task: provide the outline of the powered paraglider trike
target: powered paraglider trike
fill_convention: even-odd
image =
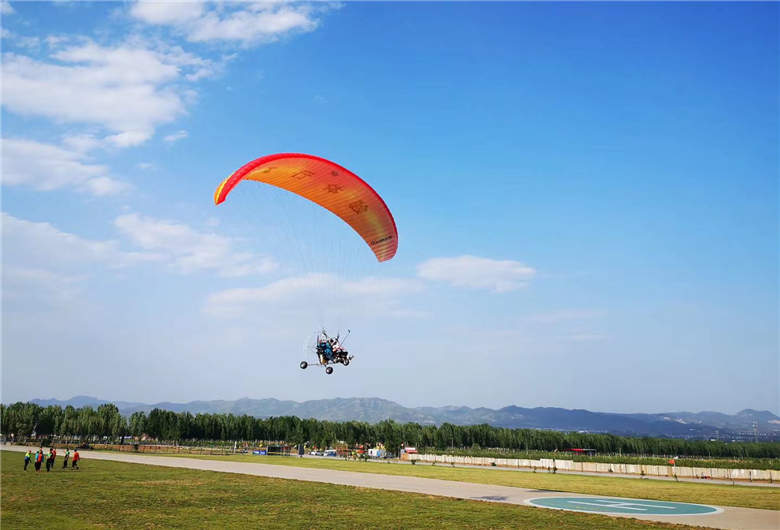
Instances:
[[[305,369],[309,366],[317,366],[324,367],[327,374],[333,373],[333,365],[340,364],[344,366],[348,366],[354,357],[343,347],[343,341],[339,341],[339,336],[329,337],[324,330],[323,331],[312,333],[308,336],[304,344],[304,356],[305,360],[300,363],[300,368]]]

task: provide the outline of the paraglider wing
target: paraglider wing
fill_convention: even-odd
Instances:
[[[303,197],[329,210],[352,227],[370,247],[379,262],[390,260],[397,253],[398,235],[393,217],[382,198],[365,182],[352,172],[326,159],[310,155],[284,153],[261,157],[241,167],[221,183],[215,193],[214,200],[217,205],[223,202],[234,187],[242,180],[252,180],[272,185]]]

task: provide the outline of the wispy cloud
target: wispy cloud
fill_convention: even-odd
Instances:
[[[5,15],[10,15],[16,12],[14,9],[8,1],[1,1],[0,4],[0,14]]]
[[[4,251],[15,265],[30,267],[39,267],[43,264],[54,264],[64,266],[69,264],[102,265],[116,269],[126,268],[145,262],[153,262],[164,264],[172,270],[184,274],[200,271],[213,271],[222,276],[235,277],[270,273],[278,267],[272,258],[245,252],[236,252],[233,239],[211,233],[202,233],[185,224],[145,217],[132,213],[116,217],[114,224],[120,234],[128,240],[123,243],[118,239],[106,240],[90,240],[57,229],[49,223],[22,220],[2,212],[2,227]],[[134,250],[122,250],[130,246]]]
[[[181,130],[174,133],[165,136],[163,139],[165,142],[171,144],[177,141],[188,137],[188,134],[186,130]]]
[[[313,273],[304,276],[281,279],[261,287],[228,289],[212,294],[209,298],[203,311],[209,314],[226,317],[245,314],[249,311],[273,304],[274,310],[290,303],[299,303],[302,295],[306,296],[318,289],[342,293],[350,302],[349,307],[343,311],[359,314],[369,311],[388,316],[405,317],[424,316],[424,312],[403,307],[400,303],[402,297],[423,291],[426,287],[417,281],[397,278],[366,278],[355,281],[348,281],[329,274]]]
[[[23,48],[38,48],[41,44],[40,38],[35,37],[30,37],[18,34],[3,27],[0,31],[0,37],[8,41],[6,45],[17,46]]]
[[[3,184],[10,186],[23,186],[42,191],[48,191],[66,188],[73,188],[99,196],[119,193],[130,188],[129,184],[122,182],[111,177],[107,166],[89,163],[83,148],[88,141],[83,138],[73,139],[63,147],[18,138],[4,138],[2,144],[3,166]]]
[[[159,252],[166,256],[169,266],[180,272],[187,274],[198,271],[213,270],[226,277],[236,277],[273,272],[277,267],[276,262],[269,256],[258,256],[249,252],[239,252],[234,249],[234,241],[230,238],[210,233],[200,232],[185,224],[142,216],[135,213],[118,216],[113,223],[119,231],[137,246],[147,251]]]
[[[312,31],[317,28],[320,22],[317,16],[328,10],[339,6],[330,3],[299,5],[294,5],[284,2],[240,2],[232,3],[210,2],[188,2],[186,3],[137,1],[130,9],[130,16],[146,23],[171,27],[191,42],[210,42],[221,41],[238,43],[247,46],[277,41],[285,35]]]
[[[42,313],[52,310],[61,310],[78,301],[81,293],[78,283],[85,281],[85,277],[62,274],[40,268],[9,266],[4,266],[2,272],[3,285],[2,294],[3,304],[12,304],[14,313]]]
[[[2,217],[2,233],[4,256],[4,261],[9,260],[20,266],[36,268],[44,264],[66,265],[71,264],[102,264],[114,268],[125,268],[141,262],[162,260],[161,254],[142,252],[127,252],[120,249],[119,241],[115,240],[99,241],[91,240],[61,231],[47,222],[35,222],[19,219],[3,212]]]
[[[535,274],[536,270],[519,262],[510,260],[496,260],[474,256],[467,255],[458,257],[434,258],[426,261],[417,267],[418,277],[428,280],[445,282],[458,287],[467,287],[477,289],[486,289],[496,293],[503,293],[523,288]]]

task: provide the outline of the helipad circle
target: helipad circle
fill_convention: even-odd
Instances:
[[[714,506],[663,501],[627,499],[623,498],[571,497],[542,497],[542,498],[527,499],[526,503],[534,506],[553,509],[614,515],[666,515],[671,516],[694,515],[702,515],[719,513],[723,510]]]

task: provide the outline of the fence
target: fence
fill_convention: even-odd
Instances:
[[[583,472],[626,474],[630,475],[671,477],[686,478],[702,478],[735,481],[780,481],[780,471],[776,470],[732,469],[629,464],[621,464],[586,462],[576,462],[571,460],[545,459],[534,460],[526,459],[511,459],[441,455],[417,454],[404,454],[404,459],[423,462],[518,468]]]

